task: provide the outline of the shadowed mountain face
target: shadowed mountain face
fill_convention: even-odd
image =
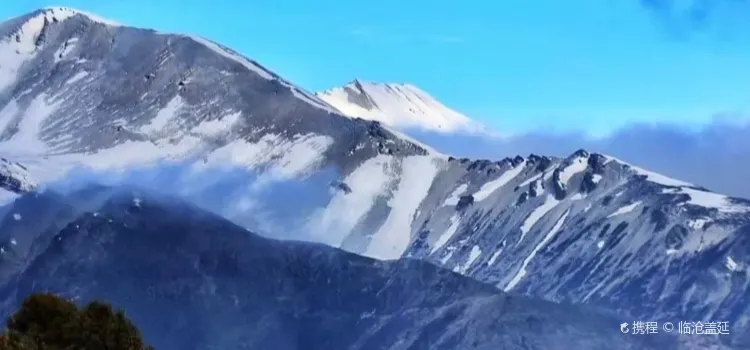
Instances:
[[[4,273],[0,293],[3,315],[7,316],[24,297],[34,291],[53,291],[82,302],[101,297],[123,308],[143,332],[146,340],[158,349],[580,349],[677,349],[676,339],[661,337],[633,337],[619,333],[619,320],[576,307],[507,295],[488,285],[417,260],[381,262],[321,245],[270,240],[260,237],[217,216],[169,198],[98,187],[64,197],[52,194],[29,194],[18,200],[11,211],[24,214],[32,208],[45,208],[49,211],[67,212],[67,224],[58,229],[56,220],[47,217],[37,221],[50,224],[31,227],[15,236],[3,235],[10,244],[3,245],[1,267]],[[72,214],[83,203],[97,210]],[[35,237],[32,242],[17,243],[19,237]],[[13,222],[4,222],[0,229],[4,234]]]
[[[181,162],[185,167],[155,167],[158,177],[136,176],[137,183],[188,197],[197,204],[265,236],[288,237],[302,232],[309,239],[379,259],[395,259],[405,256],[426,261],[505,290],[547,300],[589,304],[604,307],[635,320],[676,321],[726,321],[732,324],[732,337],[749,339],[750,305],[746,296],[750,291],[749,202],[716,194],[697,185],[670,179],[607,156],[581,150],[565,158],[532,155],[495,161],[451,158],[420,145],[378,123],[345,116],[321,100],[232,51],[204,39],[126,27],[68,9],[54,8],[35,12],[0,24],[0,154],[11,161],[0,163],[0,184],[10,198],[28,190],[21,187],[25,169],[42,184],[65,177],[71,169],[82,167],[95,172],[130,170],[157,164]],[[26,222],[36,214],[5,207],[4,234],[8,251],[39,252],[37,237],[53,237],[70,221],[99,203],[98,195],[70,207],[42,206],[40,217],[55,220],[47,236],[31,229],[46,228],[44,222]],[[3,269],[6,276],[25,270],[23,258]]]

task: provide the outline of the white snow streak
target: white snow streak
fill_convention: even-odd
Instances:
[[[587,158],[581,157],[576,157],[572,163],[563,169],[560,173],[560,182],[566,186],[568,182],[573,176],[586,170],[588,166],[587,162]]]
[[[182,98],[177,94],[164,108],[160,110],[154,118],[147,124],[141,127],[141,132],[152,134],[161,131],[168,126],[171,120],[176,117],[178,112],[184,105]]]
[[[0,150],[10,153],[30,154],[39,154],[44,153],[47,149],[46,143],[40,139],[40,134],[42,131],[45,120],[56,110],[60,102],[48,103],[46,94],[39,94],[30,104],[20,120],[17,131],[9,141],[5,142],[0,145]]]
[[[24,64],[35,57],[39,51],[36,42],[44,27],[45,19],[49,24],[55,20],[62,21],[79,14],[89,17],[93,21],[110,25],[115,25],[115,23],[85,12],[62,7],[49,7],[35,16],[30,18],[20,26],[16,32],[12,33],[0,41],[0,91],[4,90],[15,82]]]
[[[491,266],[495,263],[497,259],[501,254],[502,253],[504,248],[499,248],[490,258],[488,262],[488,265]]]
[[[499,177],[496,179],[484,184],[473,196],[475,201],[482,201],[488,197],[497,190],[501,188],[520,174],[524,170],[526,162],[524,160],[522,163],[515,167],[505,172]]]
[[[76,74],[66,81],[66,83],[67,85],[72,84],[81,80],[89,76],[89,73],[86,71],[79,71],[81,72],[77,72]]]
[[[523,187],[527,186],[533,182],[541,177],[544,173],[539,173],[527,179],[518,185],[519,187]]]
[[[323,211],[311,219],[309,226],[312,232],[320,238],[321,242],[337,247],[341,246],[344,240],[351,232],[357,224],[373,206],[376,200],[383,192],[394,175],[389,170],[389,163],[391,158],[385,155],[379,155],[366,161],[343,180],[351,189],[352,193],[337,192]]]
[[[456,272],[463,274],[465,274],[476,260],[480,257],[482,252],[481,249],[478,245],[474,245],[471,250],[468,257],[466,262],[460,267],[458,268]]]
[[[551,241],[561,228],[569,213],[567,210],[547,234],[544,238],[532,251],[524,260],[519,270],[509,283],[505,286],[504,291],[509,291],[515,287],[525,276],[527,272],[526,269],[528,265],[538,252],[550,241]]]
[[[15,100],[10,100],[0,111],[0,134],[2,134],[9,124],[17,114],[19,111],[18,106]]]
[[[443,206],[453,206],[457,205],[460,199],[460,196],[464,193],[465,193],[468,188],[468,184],[462,184],[456,188],[451,194],[449,198],[447,198],[443,204]]]
[[[748,207],[739,205],[735,205],[729,202],[729,198],[727,196],[711,192],[704,191],[688,188],[682,188],[681,192],[689,195],[691,199],[686,203],[707,208],[714,208],[721,212],[730,213],[737,213],[750,211]]]
[[[328,136],[311,134],[307,135],[297,135],[291,140],[285,138],[278,135],[266,134],[256,144],[240,139],[232,142],[216,150],[206,157],[205,163],[196,163],[196,170],[215,164],[243,166],[250,170],[256,169],[260,167],[268,167],[266,172],[253,184],[258,188],[272,182],[290,179],[313,169],[322,159],[324,152],[333,143],[333,139]]]
[[[727,256],[726,259],[725,266],[731,271],[738,271],[738,264],[729,256]]]
[[[611,214],[606,217],[609,218],[629,213],[636,209],[642,202],[643,201],[638,201],[631,204],[621,207]]]
[[[460,219],[457,213],[450,217],[450,225],[442,235],[438,239],[434,245],[431,250],[431,254],[435,253],[435,252],[441,248],[450,241],[450,239],[454,236],[458,229],[460,225]]]
[[[531,229],[539,220],[556,206],[559,202],[555,197],[551,195],[547,195],[545,202],[534,210],[526,219],[521,226],[521,230],[522,234],[517,244],[517,245],[521,243],[526,235]]]
[[[240,112],[236,112],[223,117],[219,119],[211,120],[202,122],[191,130],[191,132],[205,136],[215,137],[223,134],[230,131],[233,126],[239,121],[241,114]]]
[[[122,26],[122,24],[99,16],[88,12],[68,7],[51,6],[44,9],[49,13],[60,21],[61,21],[79,14],[84,16],[97,23],[115,27]]]
[[[64,43],[55,53],[54,56],[54,61],[55,63],[59,63],[61,61],[66,59],[68,55],[75,47],[75,43],[79,42],[78,41],[78,38],[72,38]]]
[[[402,176],[398,188],[388,204],[391,210],[384,224],[373,236],[365,255],[383,260],[399,258],[407,248],[411,239],[411,230],[413,215],[428,193],[433,181],[439,170],[435,157],[429,156],[412,156],[402,160]]]
[[[614,157],[606,155],[605,157],[606,159],[605,164],[613,160],[618,162],[629,167],[635,174],[640,175],[645,175],[648,181],[660,184],[666,186],[680,187],[683,186],[693,186],[695,185],[682,181],[678,180],[656,173],[647,170],[636,166],[624,161]]]

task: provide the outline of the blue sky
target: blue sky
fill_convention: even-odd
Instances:
[[[227,0],[73,0],[60,4],[31,0],[6,1],[0,9],[0,19],[13,16],[49,5],[63,5],[90,11],[126,24],[201,35],[226,45],[253,58],[301,86],[316,92],[357,78],[383,82],[409,82],[424,89],[449,106],[506,134],[540,130],[565,132],[579,130],[600,135],[631,124],[665,122],[689,128],[708,123],[717,115],[736,120],[750,111],[750,25],[745,14],[750,13],[750,3],[743,0],[476,0],[464,2],[449,0],[388,0],[372,1],[316,0],[233,1]]]

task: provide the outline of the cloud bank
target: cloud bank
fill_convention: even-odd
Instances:
[[[431,145],[440,151],[460,157],[494,159],[532,153],[564,157],[581,148],[610,155],[659,173],[703,186],[717,192],[750,199],[750,121],[724,118],[715,118],[713,122],[696,131],[674,125],[662,124],[635,124],[619,130],[605,138],[595,139],[588,137],[583,133],[556,134],[541,132],[530,133],[508,138],[494,138],[466,135],[449,135],[417,131],[407,131],[415,138]]]

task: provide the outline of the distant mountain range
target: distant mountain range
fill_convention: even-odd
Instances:
[[[669,178],[606,155],[581,150],[562,158],[531,154],[498,160],[457,159],[440,153],[385,124],[388,119],[447,129],[473,125],[470,120],[445,108],[414,87],[356,83],[315,96],[233,51],[205,39],[127,27],[66,8],[49,8],[0,23],[0,155],[8,160],[0,170],[4,198],[11,199],[36,187],[77,176],[87,180],[130,173],[144,187],[180,195],[249,229],[267,236],[311,239],[358,254],[385,260],[406,257],[432,263],[512,293],[606,309],[630,321],[727,321],[732,325],[732,336],[722,336],[724,344],[742,348],[750,343],[748,289],[750,285],[750,202],[708,191],[697,185]],[[159,240],[158,227],[170,233],[182,226],[167,209],[158,208],[144,216],[128,217],[135,210],[117,201],[105,210],[112,222],[94,216],[98,196],[75,205],[37,215],[54,221],[34,220],[32,226],[14,231],[12,239],[47,231],[77,236],[82,249],[57,247],[55,257],[71,264],[59,274],[44,274],[52,257],[37,270],[28,270],[26,252],[4,268],[7,277],[29,274],[23,288],[8,284],[17,299],[45,285],[63,288],[70,296],[77,293],[76,285],[113,284],[115,275],[102,274],[120,266],[105,259],[117,237],[146,234]],[[219,275],[206,275],[196,291],[203,261],[182,259],[183,265],[172,267],[172,260],[154,258],[144,270],[127,270],[126,277],[154,269],[152,278],[186,274],[190,262],[197,264],[188,284],[169,285],[171,303],[164,310],[174,313],[197,293],[213,294],[212,283]],[[215,217],[197,226],[206,228],[183,236],[175,234],[144,251],[120,255],[128,262],[147,252],[151,258],[177,241],[197,239],[190,249],[213,243],[193,237],[219,235],[225,230],[237,236],[237,228]],[[468,329],[447,332],[445,323],[430,329],[426,319],[459,317],[469,311],[429,304],[448,314],[416,317],[407,328],[461,338]],[[237,297],[233,290],[219,293],[220,301],[199,301],[189,307],[217,308],[238,318],[229,301]],[[493,340],[477,335],[477,347],[504,344],[511,348],[544,348],[513,337]],[[384,327],[403,339],[418,339],[420,335],[392,330],[401,327],[398,320],[366,327]],[[30,216],[4,207],[6,225]],[[81,299],[110,293],[111,289],[81,289]],[[137,310],[148,308],[122,295],[113,295]],[[466,348],[466,343],[445,339],[446,348]],[[192,316],[185,327],[211,326]],[[242,279],[240,260],[227,262]],[[296,305],[306,310],[324,294]],[[337,320],[348,326],[359,322],[348,315]],[[210,253],[209,266],[226,263]],[[616,344],[613,338],[591,336],[592,340]],[[378,336],[363,329],[351,337]],[[422,294],[393,300],[421,300]],[[77,268],[87,272],[70,281]],[[153,329],[169,331],[164,324],[153,324]],[[237,330],[232,339],[247,341]],[[211,249],[233,246],[225,241]],[[484,322],[480,312],[469,318]],[[353,281],[351,289],[368,283]],[[431,284],[404,287],[425,289]],[[83,261],[94,256],[94,266]]]
[[[7,217],[0,225],[0,309],[5,316],[32,290],[52,291],[77,300],[106,299],[124,310],[143,332],[145,338],[158,349],[481,349],[627,349],[681,349],[676,336],[629,337],[620,333],[618,318],[571,306],[508,295],[488,285],[417,260],[381,262],[325,246],[298,242],[281,242],[262,238],[213,214],[169,197],[155,196],[141,190],[88,187],[65,197],[51,192],[28,194],[17,200],[11,211],[16,217]]]

